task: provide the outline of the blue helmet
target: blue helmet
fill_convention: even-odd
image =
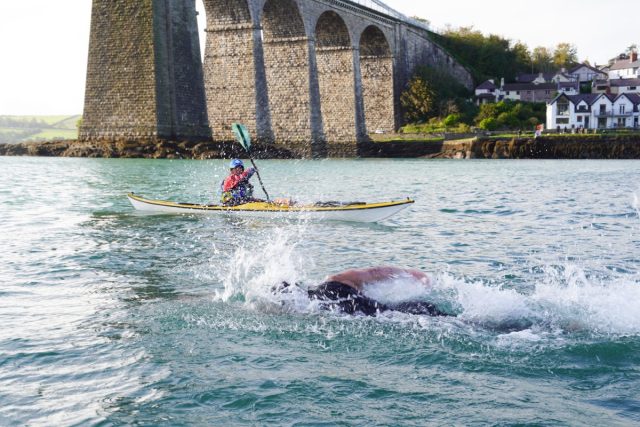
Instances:
[[[234,169],[237,167],[243,167],[244,169],[244,163],[239,159],[235,159],[231,161],[230,166],[229,164],[230,169]]]

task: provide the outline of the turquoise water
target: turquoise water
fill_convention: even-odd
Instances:
[[[225,161],[197,161],[0,158],[0,201],[2,208],[0,243],[0,425],[354,425],[628,425],[640,422],[640,205],[640,169],[634,161],[456,161],[388,160],[258,161],[266,186],[273,196],[292,196],[299,200],[382,200],[413,197],[417,204],[393,218],[375,225],[184,216],[152,216],[135,213],[124,196],[128,191],[179,201],[210,201],[225,171]],[[432,276],[436,288],[430,291],[403,280],[371,286],[366,292],[384,301],[424,297],[459,315],[450,319],[386,313],[374,319],[321,311],[302,294],[271,295],[271,285],[283,280],[311,285],[343,269],[381,264],[421,268]]]

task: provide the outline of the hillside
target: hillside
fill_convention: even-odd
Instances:
[[[77,123],[81,116],[79,115],[71,116],[0,116],[0,143],[17,143],[33,141],[47,141],[77,139],[78,132],[77,127]]]

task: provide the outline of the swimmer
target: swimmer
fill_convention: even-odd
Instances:
[[[310,298],[322,302],[324,307],[330,309],[338,309],[343,312],[349,314],[361,313],[368,316],[373,316],[386,311],[397,311],[405,313],[434,316],[448,316],[448,314],[441,311],[433,304],[425,301],[413,301],[390,305],[381,303],[370,298],[363,294],[364,285],[387,281],[399,278],[411,278],[421,283],[428,288],[432,286],[429,277],[420,270],[394,267],[372,267],[374,268],[354,269],[348,270],[328,277],[319,285],[307,291]],[[292,286],[284,281],[278,290],[282,291]]]

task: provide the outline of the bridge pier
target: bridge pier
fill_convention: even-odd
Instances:
[[[273,142],[270,120],[262,44],[261,30],[259,26],[255,25],[247,2],[234,0],[205,0],[204,4],[207,12],[207,36],[204,67],[208,111],[214,139],[219,140],[232,140],[231,124],[237,122],[245,124],[254,132],[254,138],[262,142]]]
[[[268,97],[272,128],[276,144],[280,144],[301,156],[310,157],[315,155],[312,142],[314,138],[311,120],[311,86],[309,68],[310,64],[309,51],[309,39],[306,35],[304,24],[297,4],[292,0],[267,0],[264,7],[261,21],[263,32],[263,43]]]
[[[196,19],[195,0],[149,0],[132,2],[107,0],[93,0],[91,31],[83,120],[79,136],[80,140],[101,139],[210,139],[210,130],[208,125]]]

